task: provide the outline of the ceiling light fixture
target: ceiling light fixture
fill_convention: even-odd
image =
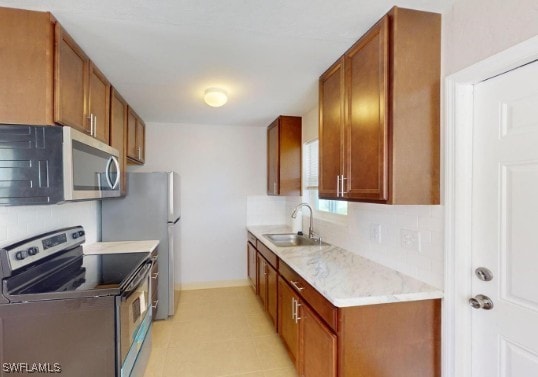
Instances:
[[[204,96],[204,100],[206,104],[212,107],[220,107],[224,105],[227,101],[228,100],[228,96],[226,91],[222,89],[212,87],[214,88],[209,88],[205,90]]]

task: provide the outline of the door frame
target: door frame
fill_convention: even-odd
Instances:
[[[472,269],[471,248],[472,244],[471,229],[472,188],[473,118],[474,85],[484,80],[504,73],[538,59],[538,35],[449,76],[444,79],[444,105],[443,156],[444,180],[443,184],[445,208],[445,277],[444,281],[445,291],[442,332],[443,339],[442,368],[444,377],[471,377],[471,311],[466,299],[471,293],[472,273],[468,272]]]

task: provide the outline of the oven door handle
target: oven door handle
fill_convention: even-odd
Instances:
[[[136,276],[133,281],[129,284],[122,295],[122,299],[128,297],[133,293],[143,280],[147,278],[150,270],[152,266],[152,264],[151,260],[150,260],[146,262],[144,266],[140,268],[139,272],[137,272]]]

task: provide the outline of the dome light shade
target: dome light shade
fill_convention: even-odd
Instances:
[[[224,105],[227,101],[228,99],[227,93],[225,90],[218,88],[209,88],[205,90],[204,96],[204,100],[206,104],[212,107],[220,107]]]

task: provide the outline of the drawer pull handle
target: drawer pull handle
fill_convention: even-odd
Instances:
[[[155,280],[156,279],[158,278],[159,274],[159,272],[157,272],[151,275],[153,276],[151,278]]]
[[[159,300],[157,300],[153,302],[152,307],[153,309],[157,309]]]
[[[300,283],[296,281],[291,281],[291,284],[299,291],[305,290],[304,289],[304,287],[302,287],[298,284]]]
[[[295,302],[295,323],[297,324],[302,318],[303,317],[299,317],[299,307],[302,306],[297,299]]]

